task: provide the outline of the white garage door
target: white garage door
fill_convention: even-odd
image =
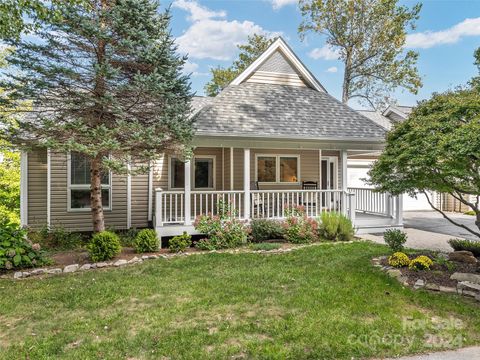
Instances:
[[[349,163],[348,170],[348,187],[370,187],[365,184],[364,178],[368,178],[368,174],[369,166],[367,162],[356,162],[353,164]],[[417,198],[409,196],[405,194],[403,197],[403,205],[404,211],[423,210],[432,210],[427,200],[423,194],[419,194]]]

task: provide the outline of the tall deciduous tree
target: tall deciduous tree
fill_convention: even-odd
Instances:
[[[434,191],[449,194],[473,210],[476,215],[477,231],[455,221],[434,204],[427,196],[430,205],[452,223],[480,237],[480,157],[480,87],[472,81],[470,86],[440,94],[434,94],[431,99],[420,102],[406,121],[399,124],[388,134],[386,148],[369,173],[371,184],[381,191],[388,191],[394,194],[408,193],[412,195]],[[477,62],[480,71],[480,51],[476,50]]]
[[[253,34],[255,35],[249,36],[246,44],[238,45],[240,52],[237,60],[235,60],[231,66],[226,68],[218,67],[211,70],[212,76],[212,80],[205,85],[205,91],[208,96],[215,96],[220,92],[265,51],[275,39],[269,38],[263,35]]]
[[[389,101],[389,96],[395,88],[402,87],[415,94],[422,85],[416,66],[418,53],[411,51],[404,52],[407,28],[414,29],[421,6],[417,4],[410,9],[405,6],[398,5],[399,0],[300,0],[299,4],[303,16],[303,20],[299,28],[299,33],[303,38],[310,31],[323,35],[326,39],[327,46],[338,53],[338,59],[344,63],[344,75],[342,89],[342,101],[346,104],[350,99],[357,98],[373,107],[377,108]]]
[[[88,157],[91,165],[91,212],[94,232],[105,230],[102,204],[101,183],[102,175],[108,171],[126,173],[129,163],[136,167],[158,158],[162,152],[185,153],[189,151],[189,143],[193,135],[192,121],[189,117],[191,95],[189,79],[181,73],[186,58],[176,55],[176,46],[169,30],[170,14],[168,10],[161,14],[157,0],[89,0],[88,4],[76,5],[69,2],[53,4],[51,10],[59,13],[58,21],[49,18],[35,33],[38,41],[11,40],[10,44],[17,49],[8,59],[15,71],[10,71],[0,84],[10,95],[1,99],[2,105],[11,111],[22,111],[18,101],[31,100],[34,106],[18,124],[2,129],[3,137],[22,146],[39,146],[59,152],[78,152]]]

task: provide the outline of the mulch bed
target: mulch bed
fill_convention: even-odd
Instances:
[[[417,280],[421,279],[430,284],[435,284],[439,286],[452,287],[456,287],[458,281],[450,279],[451,275],[456,272],[465,273],[476,273],[480,274],[480,268],[479,264],[474,264],[462,263],[454,261],[450,261],[454,268],[449,269],[446,265],[437,263],[435,259],[436,257],[433,253],[427,252],[422,252],[409,255],[409,258],[412,259],[418,256],[423,255],[427,256],[433,260],[434,260],[434,264],[430,270],[413,270],[406,268],[401,268],[402,275],[408,277],[408,284],[413,286]],[[388,267],[388,259],[381,259],[381,264]]]

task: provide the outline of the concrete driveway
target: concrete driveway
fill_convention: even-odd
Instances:
[[[464,229],[456,226],[447,221],[441,214],[435,211],[406,211],[404,214],[404,224],[405,228],[411,228],[419,230],[431,232],[448,235],[452,237],[478,240],[478,238]],[[474,230],[479,231],[475,224],[475,218],[476,217],[457,213],[448,213],[448,216],[452,218],[453,220],[469,227]]]

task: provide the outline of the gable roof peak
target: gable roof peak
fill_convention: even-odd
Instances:
[[[265,51],[262,55],[261,55],[230,83],[233,85],[239,85],[245,81],[255,72],[276,52],[280,52],[288,61],[296,72],[300,75],[307,85],[316,90],[327,93],[327,91],[315,77],[301,61],[282,37],[278,37]]]

